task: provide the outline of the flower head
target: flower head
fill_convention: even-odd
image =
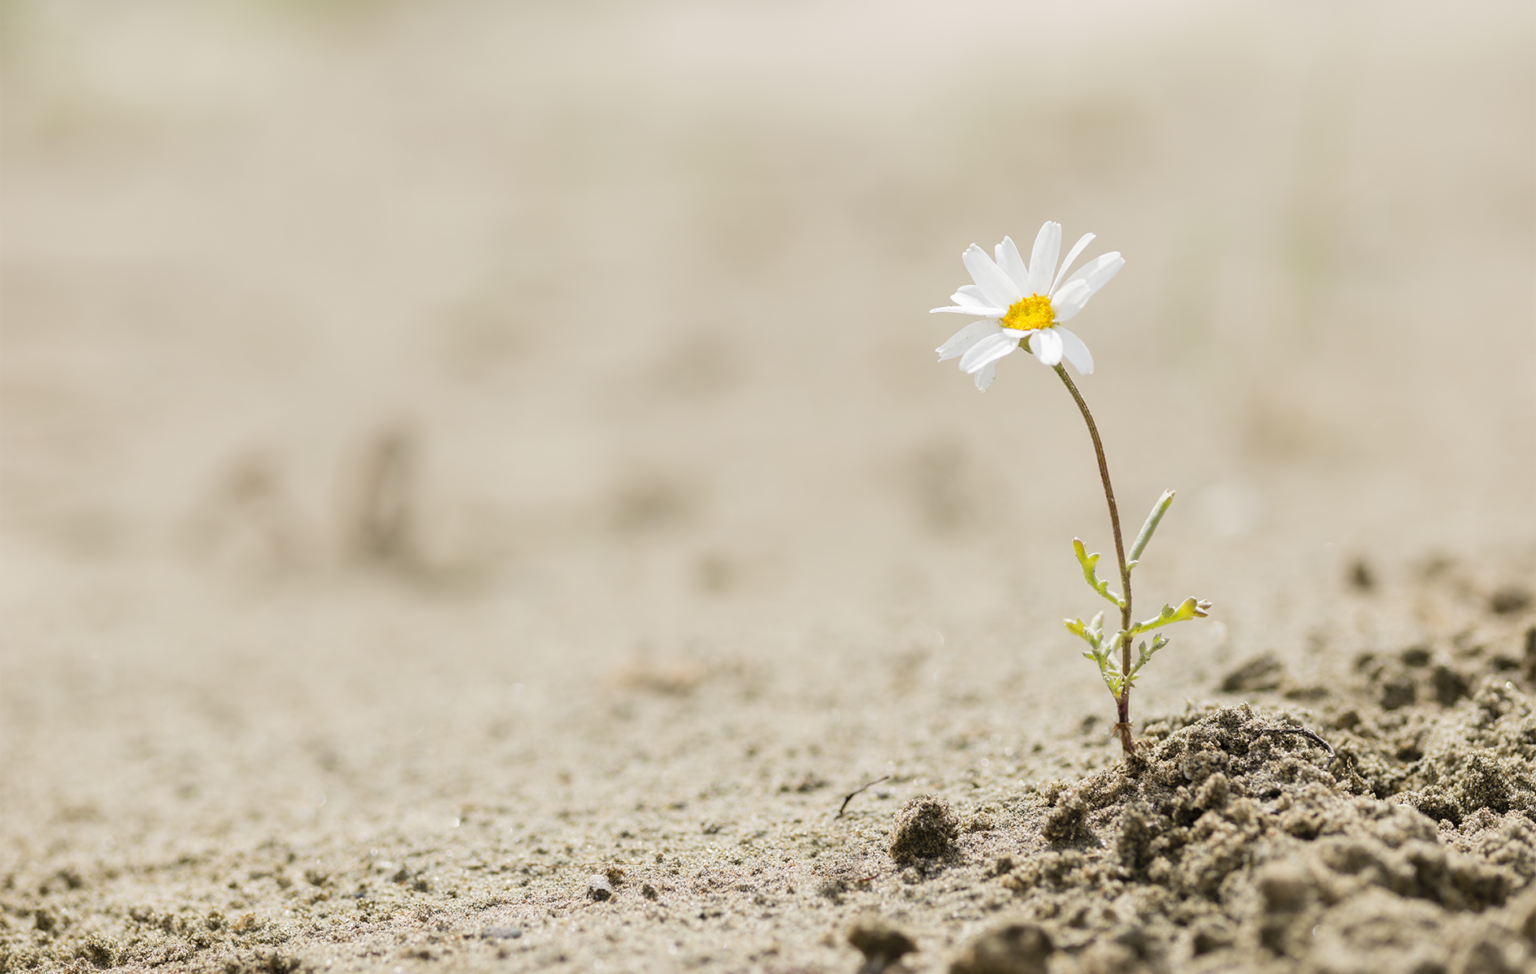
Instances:
[[[1061,325],[1081,311],[1091,296],[1113,277],[1125,263],[1118,252],[1105,253],[1066,278],[1071,265],[1095,236],[1087,233],[1071,248],[1058,272],[1057,265],[1062,237],[1060,224],[1047,221],[1038,233],[1028,267],[1009,236],[995,248],[996,261],[973,243],[961,256],[975,284],[962,286],[952,297],[955,305],[931,310],[977,316],[980,320],[968,324],[937,349],[941,361],[959,357],[961,371],[974,375],[977,387],[984,392],[995,377],[997,361],[1026,345],[1042,364],[1055,367],[1065,358],[1083,375],[1093,372],[1093,359],[1084,342]]]

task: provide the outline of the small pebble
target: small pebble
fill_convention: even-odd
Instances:
[[[589,899],[600,902],[613,898],[614,890],[607,877],[602,874],[594,874],[587,879],[587,894]]]

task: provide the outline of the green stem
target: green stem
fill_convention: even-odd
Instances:
[[[1127,757],[1133,755],[1135,747],[1131,732],[1129,709],[1130,684],[1129,679],[1132,669],[1131,604],[1132,599],[1130,573],[1125,553],[1119,516],[1102,442],[1089,408],[1064,367],[1058,363],[1054,369],[1071,394],[1086,422],[1094,447],[1110,517],[1122,584],[1123,597],[1121,629],[1123,633],[1121,649],[1122,671],[1127,678],[1117,699],[1117,726],[1123,750]]]

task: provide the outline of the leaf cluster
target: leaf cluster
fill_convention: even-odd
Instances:
[[[1067,629],[1088,643],[1090,648],[1083,655],[1097,664],[1108,689],[1118,700],[1125,689],[1133,685],[1138,674],[1155,653],[1168,644],[1168,638],[1159,632],[1149,645],[1145,640],[1140,642],[1136,659],[1127,673],[1117,664],[1116,651],[1131,644],[1138,635],[1175,623],[1206,617],[1211,607],[1211,602],[1190,597],[1176,607],[1166,604],[1156,616],[1106,634],[1103,625],[1104,613],[1100,612],[1086,623],[1080,618],[1063,620]],[[1073,548],[1087,582],[1095,592],[1124,612],[1128,605],[1124,597],[1109,590],[1108,581],[1098,579],[1096,569],[1101,554],[1087,552],[1081,539],[1073,539]],[[1148,543],[1175,496],[1175,491],[1165,491],[1157,502],[1138,535],[1126,565],[1127,573],[1136,567]]]

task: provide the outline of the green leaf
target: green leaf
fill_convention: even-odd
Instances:
[[[1162,518],[1173,501],[1176,491],[1168,490],[1163,493],[1149,515],[1132,547],[1127,565],[1128,569],[1134,569]]]
[[[1199,600],[1189,597],[1176,609],[1166,603],[1158,616],[1148,620],[1134,624],[1131,629],[1131,634],[1136,635],[1168,624],[1206,617],[1212,605],[1209,601]]]
[[[1123,609],[1125,604],[1121,596],[1108,591],[1108,581],[1098,580],[1096,573],[1096,566],[1101,556],[1099,553],[1088,554],[1082,541],[1075,538],[1073,542],[1074,552],[1082,568],[1084,576],[1088,583],[1098,594],[1118,607]]]
[[[1168,644],[1167,638],[1160,634],[1154,639],[1150,649],[1144,641],[1138,645],[1139,658],[1132,668],[1130,675],[1132,679],[1138,674],[1140,669],[1148,663],[1156,652]]]

